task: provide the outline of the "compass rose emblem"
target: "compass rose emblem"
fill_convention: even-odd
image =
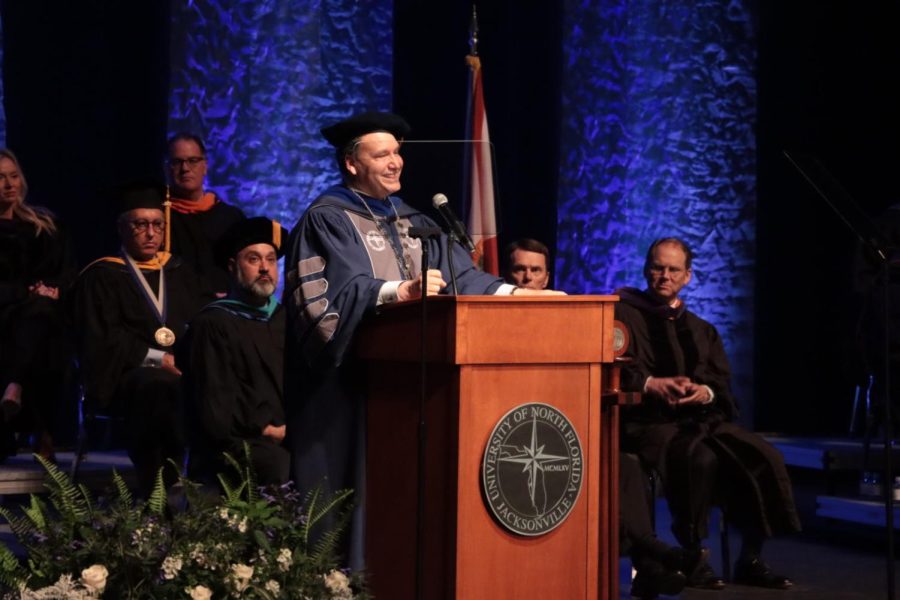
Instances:
[[[580,491],[583,471],[583,455],[577,432],[562,412],[549,404],[531,403],[517,407],[502,417],[494,427],[485,450],[482,466],[482,482],[486,502],[497,521],[509,530],[522,535],[535,536],[551,531],[562,523],[575,505]]]

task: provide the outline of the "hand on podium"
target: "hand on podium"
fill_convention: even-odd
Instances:
[[[397,297],[399,301],[404,301],[416,299],[421,297],[422,279],[418,277],[415,279],[405,281],[401,283],[397,289]],[[429,269],[426,275],[427,279],[426,288],[428,296],[436,295],[448,285],[442,278],[440,270],[434,269]]]
[[[522,287],[517,287],[512,293],[512,295],[521,296],[554,296],[567,295],[566,292],[558,290],[541,289],[537,289]]]

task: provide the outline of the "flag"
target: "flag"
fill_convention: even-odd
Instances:
[[[481,62],[477,55],[469,54],[466,59],[471,75],[471,82],[467,121],[471,125],[470,139],[472,140],[469,170],[470,180],[469,185],[468,230],[477,248],[473,258],[475,264],[481,266],[487,272],[499,276],[499,267],[497,241],[492,156],[482,86]]]

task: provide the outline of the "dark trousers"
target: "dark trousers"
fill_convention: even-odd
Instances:
[[[118,398],[122,405],[126,420],[128,454],[135,467],[140,494],[147,497],[154,487],[158,471],[163,468],[164,483],[168,486],[177,480],[178,470],[171,464],[182,465],[185,447],[182,392],[180,377],[160,368],[140,367],[125,373],[119,388]]]
[[[730,521],[743,530],[767,537],[777,534],[800,531],[800,524],[793,498],[791,483],[780,452],[756,434],[745,430],[733,423],[671,422],[655,424],[626,423],[623,428],[623,447],[640,455],[645,464],[657,470],[662,477],[673,521],[672,529],[680,544],[687,547],[695,546],[708,536],[708,520],[712,504],[720,504],[727,513]]]

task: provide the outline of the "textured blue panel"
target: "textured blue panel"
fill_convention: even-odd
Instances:
[[[209,153],[208,186],[252,216],[263,214],[292,226],[315,195],[339,178],[331,150],[321,138],[319,128],[355,112],[370,109],[390,109],[392,70],[392,4],[390,0],[357,1],[353,0],[200,0],[172,2],[172,77],[170,131],[191,130],[205,138]]]
[[[657,237],[672,235],[684,238],[695,250],[694,279],[684,293],[690,308],[720,328],[735,371],[737,392],[747,400],[751,398],[753,298],[755,237],[755,23],[744,0],[659,3],[652,0],[567,1],[564,80],[557,266],[558,285],[571,292],[605,293],[623,285],[643,285],[641,269],[646,248]]]

